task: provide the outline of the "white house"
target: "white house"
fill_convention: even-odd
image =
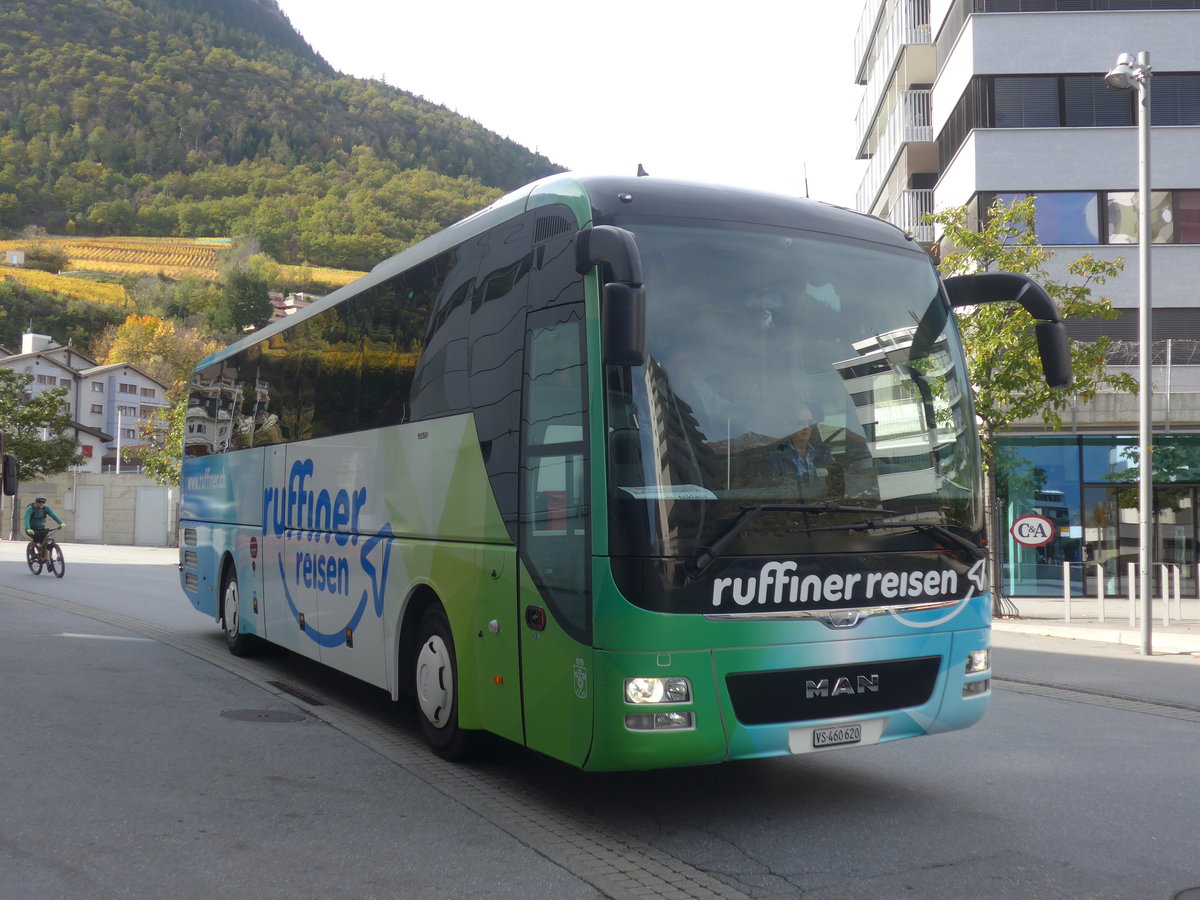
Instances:
[[[22,338],[22,353],[0,357],[0,366],[33,375],[29,390],[31,397],[53,387],[68,386],[67,411],[76,424],[76,432],[86,461],[82,470],[99,472],[105,464],[115,467],[118,449],[141,443],[141,425],[149,420],[159,408],[166,405],[166,386],[134,365],[126,363],[98,365],[95,360],[70,347],[56,344],[46,335],[27,333]]]

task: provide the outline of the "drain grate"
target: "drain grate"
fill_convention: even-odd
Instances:
[[[222,711],[220,716],[239,721],[269,723],[294,723],[303,722],[306,718],[303,714],[283,710],[263,709],[235,709]]]
[[[281,691],[311,706],[325,706],[324,702],[312,695],[300,689],[281,681],[272,680],[267,683]]]

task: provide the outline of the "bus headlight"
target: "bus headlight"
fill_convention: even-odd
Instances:
[[[691,701],[690,684],[686,678],[678,677],[638,677],[624,680],[625,702],[632,704],[683,703]]]
[[[981,650],[973,650],[968,653],[966,665],[966,674],[975,674],[986,671],[990,668],[990,649],[983,649]]]

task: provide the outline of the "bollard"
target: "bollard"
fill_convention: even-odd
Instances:
[[[1181,565],[1172,566],[1174,586],[1174,592],[1176,604],[1176,620],[1181,622],[1183,617],[1182,606],[1181,571],[1182,567]]]
[[[1169,610],[1170,596],[1170,589],[1167,564],[1160,564],[1161,595],[1163,603],[1163,618],[1162,623],[1165,627],[1170,625],[1170,614]]]
[[[1097,564],[1096,568],[1098,608],[1098,621],[1102,623],[1105,622],[1105,595],[1104,570],[1102,564]]]
[[[1062,563],[1063,579],[1064,619],[1067,623],[1071,623],[1071,595],[1070,572],[1070,563],[1065,561]]]
[[[1129,563],[1127,567],[1128,583],[1129,609],[1129,624],[1134,627],[1137,624],[1136,619],[1137,596],[1136,563]]]

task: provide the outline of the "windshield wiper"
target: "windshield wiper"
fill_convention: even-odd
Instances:
[[[696,548],[688,565],[688,579],[695,579],[716,560],[727,546],[762,512],[800,512],[807,516],[835,513],[849,513],[877,516],[853,522],[811,527],[806,526],[805,531],[837,531],[860,530],[868,531],[907,527],[936,537],[960,553],[969,563],[984,558],[987,552],[969,540],[953,531],[940,522],[912,518],[913,514],[893,511],[878,507],[851,506],[830,502],[814,504],[766,504],[744,508],[724,532],[708,546]]]
[[[764,504],[751,507],[744,507],[731,524],[709,546],[696,548],[688,565],[689,578],[696,578],[719,557],[723,551],[761,512],[798,512],[807,515],[819,515],[833,513],[876,514],[889,512],[881,507],[852,506],[828,502],[808,504]],[[842,526],[827,526],[820,529],[807,528],[806,530],[842,530]],[[846,527],[861,527],[862,523],[855,525]]]
[[[966,561],[973,563],[986,557],[986,550],[964,537],[958,534],[940,522],[911,518],[913,514],[892,512],[881,520],[864,522],[858,524],[866,526],[867,530],[902,527],[909,527],[919,532],[933,535],[960,553]],[[903,521],[898,521],[906,516],[911,517]],[[848,524],[847,529],[856,527]]]

